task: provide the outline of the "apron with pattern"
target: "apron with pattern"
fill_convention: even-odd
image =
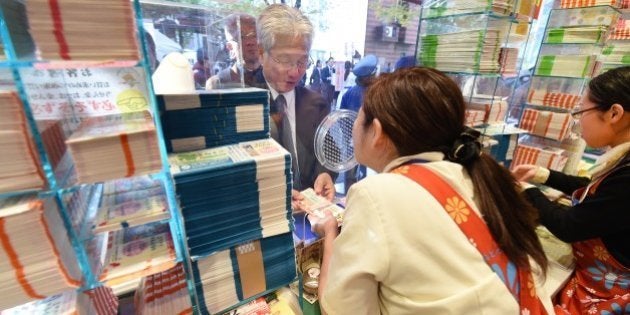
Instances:
[[[555,298],[555,314],[595,314],[599,315],[630,314],[630,269],[625,267],[614,258],[608,251],[600,238],[596,238],[572,243],[573,253],[576,260],[576,265],[574,273],[568,282]],[[596,189],[604,178],[619,167],[616,167],[587,186],[574,191],[572,198],[574,204],[582,202],[587,196],[595,194]]]

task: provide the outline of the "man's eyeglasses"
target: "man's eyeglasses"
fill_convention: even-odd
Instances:
[[[294,67],[301,71],[306,69],[308,66],[309,62],[309,58],[305,57],[297,61],[293,61],[283,58],[277,58],[273,56],[270,54],[268,54],[271,59],[279,65],[284,70],[288,70],[286,71],[293,69]]]
[[[250,32],[245,34],[243,33],[241,34],[241,38],[243,41],[246,40],[250,40],[257,39],[257,33],[255,32]]]
[[[593,110],[598,109],[598,107],[596,106],[585,109],[576,109],[571,112],[570,113],[574,120],[575,119],[580,119],[583,113]]]

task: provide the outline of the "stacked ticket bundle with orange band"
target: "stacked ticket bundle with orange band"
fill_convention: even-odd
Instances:
[[[152,223],[112,232],[109,233],[107,248],[103,263],[104,268],[101,272],[99,280],[105,282],[109,285],[114,286],[149,275],[167,270],[171,268],[175,265],[176,257],[172,238],[168,223]]]
[[[16,92],[8,91],[0,91],[0,145],[4,151],[0,155],[0,193],[11,191],[43,188],[45,184],[44,174],[41,169],[37,151],[29,131],[23,110],[23,105]]]
[[[493,97],[489,95],[481,95],[473,97],[467,105],[467,109],[472,110],[484,111],[483,122],[486,123],[503,123],[507,114],[508,106],[507,101],[499,99],[498,97],[493,99]]]
[[[58,120],[37,120],[36,122],[49,162],[53,168],[53,170],[56,170],[63,157],[66,152],[65,135],[62,124],[62,121]]]
[[[480,125],[484,123],[485,116],[486,114],[485,110],[476,110],[466,109],[465,112],[465,124],[470,127]]]
[[[544,89],[532,89],[528,95],[527,103],[533,105],[545,106],[557,108],[562,109],[570,110],[576,107],[580,99],[580,95],[578,95],[567,93],[552,92]]]
[[[519,127],[526,130],[535,135],[560,141],[566,138],[569,132],[571,117],[570,113],[560,113],[547,111],[543,111],[527,108],[524,112]]]
[[[181,263],[166,271],[146,277],[142,279],[134,297],[136,310],[136,314],[148,315],[171,314],[184,315],[193,314],[190,297],[186,281],[186,275],[183,267]]]
[[[609,6],[618,7],[621,1],[617,0],[561,0],[560,7],[564,9],[573,8],[584,7],[599,6],[603,6],[607,5]]]
[[[609,35],[609,40],[626,40],[630,39],[630,22],[626,19],[622,19],[620,18],[617,22],[613,30]]]
[[[518,165],[525,164],[532,164],[541,166],[556,171],[562,171],[566,164],[567,160],[567,156],[564,155],[565,150],[553,147],[545,147],[522,144],[518,144],[515,150],[513,160],[510,166],[512,168]]]
[[[499,61],[501,68],[500,73],[504,75],[517,75],[518,60],[519,48],[507,48],[505,47],[500,49],[500,54]]]
[[[0,200],[0,284],[0,297],[0,309],[5,309],[31,301],[53,295],[80,285],[81,274],[73,248],[69,240],[57,207],[53,198],[38,199],[33,196],[23,195]]]
[[[82,183],[98,182],[120,178],[142,175],[158,172],[162,166],[158,146],[156,129],[149,111],[131,113],[119,114],[88,118],[82,122],[77,131],[74,132],[66,142],[74,162],[78,181]]]
[[[35,314],[58,315],[90,315],[94,314],[103,315],[113,315],[117,314],[118,304],[118,300],[116,296],[110,288],[102,286],[95,289],[82,292],[71,290],[39,300],[28,303],[9,309],[0,312],[0,315],[26,315]]]
[[[139,60],[139,52],[137,43],[132,2],[125,0],[110,0],[106,1],[96,0],[30,0],[26,2],[30,33],[35,41],[43,59],[52,60]]]

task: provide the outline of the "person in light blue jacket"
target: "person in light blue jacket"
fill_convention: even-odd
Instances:
[[[358,112],[363,102],[363,96],[366,88],[375,77],[376,73],[376,68],[378,60],[376,56],[372,55],[367,55],[355,65],[355,67],[351,70],[356,77],[356,85],[351,88],[345,93],[343,95],[340,106],[340,109],[352,110]],[[367,168],[362,165],[358,165],[345,173],[344,186],[344,190],[347,192],[351,185],[366,176]]]

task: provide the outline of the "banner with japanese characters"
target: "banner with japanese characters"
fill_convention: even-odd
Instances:
[[[89,116],[97,116],[146,110],[149,109],[149,97],[144,70],[139,67],[129,67],[125,68],[87,68],[65,69],[45,69],[25,68],[21,70],[21,75],[28,98],[29,104],[36,119],[60,119],[72,117],[79,118]]]

